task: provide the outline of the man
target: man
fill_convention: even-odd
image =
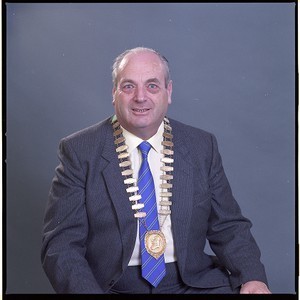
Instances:
[[[57,293],[184,293],[188,294],[219,293],[269,293],[264,267],[260,261],[260,252],[250,232],[251,222],[243,216],[237,203],[233,197],[223,169],[215,137],[211,134],[165,117],[171,100],[172,87],[167,60],[155,50],[140,47],[126,51],[116,58],[113,68],[113,103],[116,114],[102,122],[64,138],[61,142],[59,155],[60,161],[50,192],[45,218],[42,254],[43,267]],[[217,257],[204,254],[204,248],[207,239]]]

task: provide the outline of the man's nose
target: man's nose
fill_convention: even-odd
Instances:
[[[146,91],[144,87],[137,87],[136,90],[135,96],[135,100],[139,102],[142,102],[146,100]]]

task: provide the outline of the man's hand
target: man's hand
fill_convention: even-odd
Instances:
[[[267,286],[264,282],[258,281],[249,281],[247,282],[241,286],[240,293],[241,294],[271,294],[271,293]]]

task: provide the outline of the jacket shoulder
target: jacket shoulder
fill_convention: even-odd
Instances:
[[[181,135],[186,137],[189,138],[193,137],[194,138],[196,136],[200,138],[212,140],[210,139],[215,136],[212,133],[207,131],[200,128],[195,127],[179,121],[169,118],[172,128],[173,129],[175,130],[177,134],[181,134]]]
[[[111,117],[105,119],[104,120],[92,125],[77,131],[69,135],[62,138],[62,141],[73,143],[75,143],[81,141],[86,142],[94,140],[98,140],[104,137],[109,129],[111,128]]]

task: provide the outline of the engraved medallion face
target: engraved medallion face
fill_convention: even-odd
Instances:
[[[144,242],[145,242],[145,246],[148,253],[152,256],[157,259],[165,252],[166,244],[166,240],[164,235],[161,231],[157,230],[150,230],[152,231],[147,231]]]

